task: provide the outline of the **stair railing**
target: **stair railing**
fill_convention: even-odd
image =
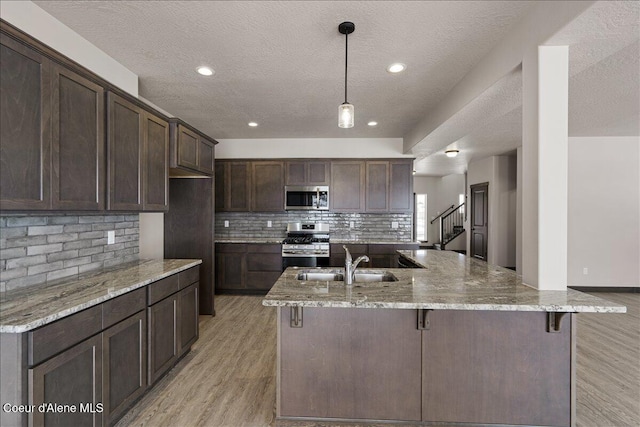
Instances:
[[[441,249],[444,250],[446,245],[454,239],[464,231],[464,212],[463,207],[465,204],[463,203],[451,210],[448,209],[449,212],[444,215],[439,216],[439,228]]]
[[[454,205],[450,205],[452,206],[447,207],[441,214],[437,216],[432,220],[431,219],[430,224],[432,224],[437,220],[447,214],[452,209],[456,206]]]

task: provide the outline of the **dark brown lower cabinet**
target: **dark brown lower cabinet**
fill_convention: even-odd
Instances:
[[[572,392],[572,324],[575,319],[568,315],[563,318],[560,333],[546,332],[547,312],[531,312],[467,311],[435,310],[430,312],[430,329],[423,332],[422,350],[423,354],[423,420],[443,422],[510,425],[569,426],[571,422]]]
[[[179,357],[189,351],[190,347],[198,338],[199,331],[198,322],[198,283],[196,275],[196,281],[186,286],[180,283],[181,290],[148,307],[148,380],[150,385],[154,383],[175,364]],[[180,276],[180,282],[188,275],[184,271]]]
[[[227,293],[259,293],[263,294],[273,286],[282,272],[282,265],[281,244],[271,244],[217,243],[215,252],[216,262],[216,292]]]
[[[303,417],[419,421],[421,417],[421,332],[416,327],[416,314],[414,310],[319,308],[303,308],[303,328],[290,328],[290,308],[280,308],[281,343],[279,416]]]
[[[172,367],[178,355],[178,347],[177,349],[178,335],[177,323],[178,317],[178,294],[173,294],[148,308],[148,340],[149,344],[148,353],[148,378],[149,384],[153,384],[166,372]]]
[[[180,327],[179,340],[179,349],[178,354],[181,355],[189,351],[191,345],[197,341],[199,333],[198,323],[199,319],[198,312],[198,282],[197,282],[180,291],[179,296],[179,323]]]
[[[103,332],[104,376],[103,398],[105,425],[109,425],[121,416],[136,399],[143,394],[147,387],[147,365],[146,332],[147,328],[146,317],[146,312],[143,310]]]
[[[281,418],[302,417],[317,419],[419,421],[426,424],[528,426],[569,426],[575,424],[575,314],[563,314],[558,331],[548,332],[550,317],[557,313],[512,311],[319,308],[301,308],[302,325],[291,325],[293,307],[278,307],[279,373],[277,416]]]
[[[246,265],[246,288],[267,291],[273,286],[282,273],[282,253],[281,244],[247,244]]]
[[[64,410],[57,411],[53,410],[42,411],[36,410],[29,416],[29,426],[102,426],[102,364],[103,360],[102,347],[102,336],[99,334],[72,347],[51,359],[30,369],[28,373],[29,379],[29,403],[37,408],[41,405],[66,405],[76,408],[76,411]],[[55,409],[47,407],[44,409]]]

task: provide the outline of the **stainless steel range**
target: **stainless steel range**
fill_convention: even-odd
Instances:
[[[329,224],[323,223],[312,223],[296,222],[287,224],[287,236],[284,240],[282,246],[283,270],[290,266],[312,267],[319,266],[329,266],[330,247],[329,242]]]

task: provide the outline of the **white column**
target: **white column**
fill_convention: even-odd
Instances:
[[[540,46],[527,54],[523,61],[523,107],[522,192],[522,274],[524,283],[542,290],[566,290],[567,282],[568,142],[568,46]]]

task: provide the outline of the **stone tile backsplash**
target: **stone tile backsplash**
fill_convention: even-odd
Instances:
[[[286,236],[286,227],[288,222],[304,221],[329,223],[331,238],[345,240],[391,241],[407,242],[412,241],[412,214],[374,214],[352,213],[337,213],[310,211],[299,211],[297,212],[273,213],[235,213],[224,212],[216,213],[215,220],[215,239],[251,238],[268,238],[281,239]],[[391,228],[393,221],[398,223],[398,229]],[[229,227],[224,227],[224,221],[229,221]],[[268,227],[269,220],[272,226]],[[349,226],[352,221],[353,227]]]
[[[52,215],[0,216],[0,292],[30,285],[34,285],[100,268],[113,266],[138,259],[139,249],[139,214],[115,215]],[[107,237],[110,230],[114,231],[116,243],[107,245]]]

